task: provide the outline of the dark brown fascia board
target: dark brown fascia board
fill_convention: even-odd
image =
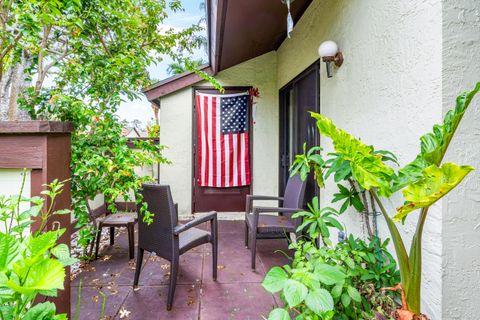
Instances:
[[[148,88],[143,91],[149,101],[159,106],[159,98],[181,89],[187,87],[196,83],[203,80],[202,77],[193,72],[184,72],[184,73],[177,75],[171,77],[161,81]],[[214,74],[213,73],[212,69],[209,65],[205,65],[200,68],[200,70],[210,75]]]
[[[210,62],[214,75],[220,71],[225,25],[226,15],[228,0],[210,0],[207,18],[209,22],[209,40]]]
[[[38,120],[36,121],[0,121],[0,134],[21,134],[44,133],[68,133],[73,131],[73,124],[69,122],[51,121],[42,121]]]

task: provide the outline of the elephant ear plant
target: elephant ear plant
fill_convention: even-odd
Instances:
[[[54,202],[57,195],[61,193],[64,184],[55,180],[41,193],[46,198],[40,197],[25,198],[21,195],[11,196],[0,196],[0,320],[7,320],[54,320],[67,319],[65,314],[57,315],[55,305],[51,302],[36,303],[38,295],[49,297],[57,296],[57,292],[64,289],[65,267],[76,262],[70,255],[69,247],[65,244],[57,244],[57,240],[64,233],[65,229],[46,231],[47,222],[53,215],[66,214],[71,211],[66,209],[54,211]],[[30,233],[30,225],[34,222],[33,218],[40,222],[40,226],[35,233]],[[48,198],[48,209],[44,204]]]
[[[352,177],[363,189],[368,190],[373,197],[387,223],[393,242],[399,264],[401,279],[401,285],[397,287],[405,297],[405,304],[402,309],[397,311],[397,319],[413,319],[414,315],[420,316],[422,256],[422,235],[429,208],[437,201],[453,189],[474,169],[470,166],[442,162],[449,145],[470,103],[475,95],[480,89],[480,82],[472,91],[464,93],[457,98],[456,108],[446,113],[442,124],[434,126],[432,132],[420,137],[421,144],[420,152],[414,161],[397,171],[386,165],[382,155],[375,153],[373,147],[366,145],[356,138],[345,131],[336,127],[330,119],[319,114],[311,113],[321,134],[331,139],[336,153],[348,162],[351,171]],[[411,246],[408,252],[395,222],[405,222],[409,214],[416,209],[421,209]],[[390,198],[397,191],[402,191],[405,201],[403,205],[398,208],[393,216],[389,215],[380,197]]]

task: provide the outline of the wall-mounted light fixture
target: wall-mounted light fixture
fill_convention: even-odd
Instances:
[[[342,53],[338,49],[337,44],[333,41],[324,41],[319,47],[318,51],[319,55],[326,64],[327,74],[328,78],[332,78],[332,68],[331,63],[334,62],[336,66],[340,67],[343,62],[343,57]]]

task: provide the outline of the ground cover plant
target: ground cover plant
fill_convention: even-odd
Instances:
[[[306,236],[291,244],[290,249],[294,250],[294,257],[291,265],[286,265],[282,267],[273,267],[267,274],[262,284],[265,289],[272,293],[280,292],[280,297],[284,303],[284,307],[273,309],[269,315],[269,320],[304,319],[375,319],[380,315],[389,320],[389,314],[395,309],[396,305],[391,295],[386,295],[380,292],[382,287],[395,285],[399,280],[399,274],[395,260],[387,250],[388,241],[381,242],[378,238],[374,238],[368,243],[351,235],[345,240],[333,246],[330,236],[329,227],[339,230],[343,230],[342,226],[336,218],[337,214],[332,208],[318,209],[318,198],[314,198],[307,211],[297,213],[297,217],[304,217],[303,224],[299,226],[299,231],[306,230]],[[320,235],[323,245],[319,246],[316,240]]]
[[[401,281],[397,286],[390,287],[389,290],[399,290],[404,298],[402,308],[397,310],[395,316],[399,319],[404,320],[428,318],[421,314],[420,304],[421,300],[422,246],[423,231],[429,208],[436,202],[457,186],[474,168],[468,165],[459,165],[443,161],[449,145],[471,101],[480,90],[480,82],[473,90],[462,94],[456,99],[456,107],[446,113],[442,124],[434,126],[432,132],[426,134],[420,138],[420,152],[412,162],[397,170],[389,166],[384,154],[378,154],[373,147],[367,145],[344,130],[337,128],[330,119],[319,114],[312,113],[312,117],[316,119],[320,134],[331,139],[336,153],[348,167],[353,179],[371,195],[387,223],[397,256],[400,271]],[[413,211],[417,209],[421,210],[409,252],[399,231],[397,222],[403,223]],[[390,215],[384,205],[382,197],[390,198],[393,194],[402,191],[405,202],[397,208],[394,214]],[[324,161],[314,161],[307,163],[317,176],[322,175],[326,168]]]
[[[0,319],[5,320],[54,320],[67,319],[65,314],[56,315],[56,306],[51,302],[45,302],[35,303],[38,296],[51,297],[57,296],[58,290],[64,290],[65,268],[77,261],[70,256],[69,247],[65,244],[58,244],[57,241],[66,229],[46,231],[47,221],[54,215],[70,213],[70,210],[54,210],[55,199],[62,191],[64,183],[54,180],[42,193],[43,197],[26,198],[22,196],[23,184],[19,195],[11,196],[0,195],[0,222],[2,226],[2,232],[0,232]],[[36,232],[30,234],[30,227],[34,221],[34,217],[40,224]],[[48,209],[44,203],[48,199]],[[23,206],[28,208],[23,210]]]

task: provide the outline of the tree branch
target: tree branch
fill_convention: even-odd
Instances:
[[[6,55],[14,46],[22,37],[22,34],[20,33],[18,33],[15,37],[13,41],[0,53],[0,60],[4,60],[3,59]]]
[[[109,50],[108,49],[108,48],[103,37],[100,33],[98,29],[98,27],[95,27],[96,32],[103,47],[106,53],[109,57],[113,57],[112,56]]]

